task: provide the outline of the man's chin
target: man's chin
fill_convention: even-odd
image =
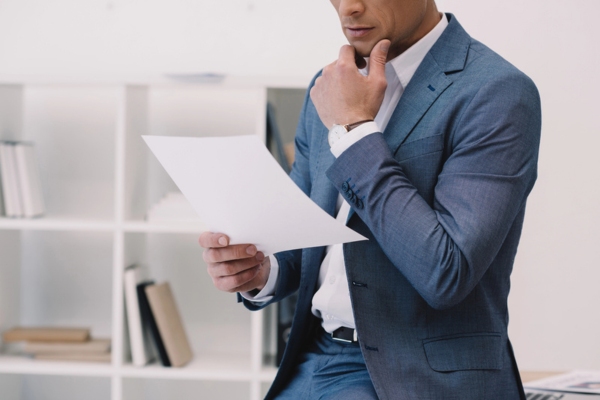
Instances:
[[[374,45],[362,43],[356,43],[352,44],[351,42],[351,44],[355,49],[357,55],[364,58],[368,58],[374,46]]]

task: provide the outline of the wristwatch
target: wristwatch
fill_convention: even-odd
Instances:
[[[364,123],[374,121],[371,119],[367,119],[369,120],[364,120],[344,125],[334,124],[330,130],[328,134],[328,140],[330,147],[331,147],[348,132]]]

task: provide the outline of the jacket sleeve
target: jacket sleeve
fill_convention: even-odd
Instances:
[[[360,191],[362,209],[355,206],[356,212],[369,228],[386,255],[411,283],[430,306],[439,309],[449,308],[464,299],[478,283],[498,253],[516,217],[523,208],[537,176],[537,162],[541,121],[539,96],[534,84],[525,75],[514,73],[510,78],[486,83],[472,97],[469,104],[463,107],[454,124],[447,143],[450,149],[435,187],[433,204],[426,202],[406,176],[402,168],[394,157],[381,133],[369,135],[346,150],[327,171],[328,178],[343,195],[348,189],[348,182],[355,186],[355,192]]]

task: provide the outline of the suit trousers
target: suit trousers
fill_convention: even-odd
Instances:
[[[378,398],[372,384],[359,344],[339,342],[331,338],[329,334],[319,328],[315,338],[300,357],[291,380],[286,387],[276,398],[282,400],[306,399],[339,400],[369,400]]]

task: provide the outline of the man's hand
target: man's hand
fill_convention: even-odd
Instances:
[[[229,238],[224,234],[205,232],[200,235],[199,242],[204,249],[203,258],[208,265],[207,270],[213,281],[214,286],[220,290],[228,292],[247,292],[255,289],[260,290],[264,287],[268,279],[270,271],[270,261],[262,252],[258,252],[256,246],[251,244],[229,245]]]
[[[324,68],[321,76],[317,78],[310,92],[311,98],[322,122],[329,129],[335,124],[349,124],[363,120],[374,119],[377,114],[382,103],[387,85],[385,74],[385,64],[390,43],[389,39],[384,39],[377,43],[372,50],[370,56],[368,76],[364,76],[359,72],[355,59],[355,50],[351,45],[346,45],[341,48],[338,60]]]

